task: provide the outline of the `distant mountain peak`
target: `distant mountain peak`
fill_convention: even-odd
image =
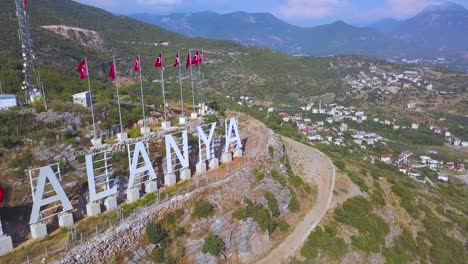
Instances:
[[[429,13],[438,12],[468,12],[468,10],[466,9],[461,5],[454,2],[446,2],[436,5],[432,5],[428,6],[421,11],[418,15],[421,15]]]
[[[344,25],[349,25],[347,23],[342,20],[338,20],[334,22],[333,21],[332,25],[339,25],[343,26]]]

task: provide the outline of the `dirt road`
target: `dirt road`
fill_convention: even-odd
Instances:
[[[287,138],[283,138],[287,153],[294,173],[304,178],[305,181],[313,181],[318,185],[317,201],[313,208],[308,212],[304,218],[295,228],[291,234],[289,234],[281,244],[270,252],[267,256],[258,262],[264,264],[283,263],[299,249],[307,238],[309,234],[315,227],[326,213],[331,204],[335,180],[335,169],[330,160],[317,150]]]

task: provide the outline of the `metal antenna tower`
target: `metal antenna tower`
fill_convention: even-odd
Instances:
[[[41,98],[41,92],[38,75],[36,73],[34,65],[35,56],[33,51],[34,45],[33,41],[31,37],[29,26],[29,21],[27,12],[26,7],[26,0],[15,0],[16,8],[16,14],[18,22],[19,27],[18,32],[19,39],[21,42],[23,62],[23,68],[24,80],[22,86],[22,90],[24,90],[26,96],[25,100],[33,101],[37,98]]]

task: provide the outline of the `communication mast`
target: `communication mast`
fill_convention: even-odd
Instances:
[[[34,49],[34,44],[30,34],[29,21],[26,6],[26,0],[15,0],[16,8],[16,14],[18,21],[19,28],[18,33],[19,38],[21,42],[23,63],[23,68],[22,72],[24,75],[24,80],[22,84],[22,88],[25,92],[26,97],[25,100],[29,100],[32,102],[41,98],[41,88],[40,81],[38,75],[35,70],[34,63],[35,57],[33,47]]]

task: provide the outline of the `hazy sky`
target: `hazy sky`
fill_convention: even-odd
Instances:
[[[123,14],[138,13],[142,12],[146,13],[165,14],[176,12],[184,12],[213,11],[223,13],[236,11],[257,12],[269,12],[292,24],[307,26],[331,22],[338,20],[344,20],[347,22],[360,25],[375,21],[384,18],[390,17],[399,19],[411,16],[415,14],[428,5],[444,2],[443,0],[76,0],[76,1],[105,9],[111,12]],[[468,0],[451,1],[462,5],[468,8]]]

